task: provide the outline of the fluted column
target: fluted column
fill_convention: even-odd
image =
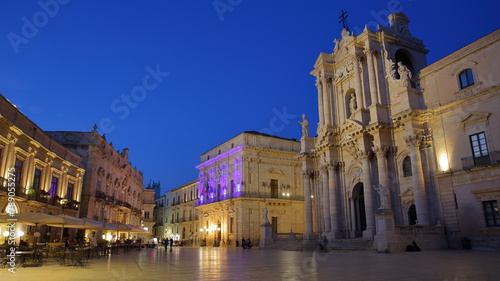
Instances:
[[[329,187],[328,182],[329,184],[328,177],[328,169],[326,165],[322,167],[322,175],[323,195],[323,199],[322,197],[323,204],[324,226],[324,231],[326,232],[330,232],[331,230],[331,225],[330,208]]]
[[[334,233],[338,231],[339,231],[338,220],[338,206],[339,208],[337,201],[338,188],[336,182],[336,172],[335,165],[332,164],[328,166],[328,178],[330,190],[329,195],[330,206],[331,226],[331,231]]]
[[[363,183],[364,199],[365,209],[366,225],[366,229],[362,236],[365,238],[372,238],[374,234],[375,229],[373,212],[374,208],[373,203],[373,193],[374,191],[372,183],[371,174],[370,160],[372,153],[368,151],[359,151],[358,156],[362,162],[363,178],[362,176]]]
[[[378,173],[379,179],[379,184],[384,186],[388,188],[388,191],[392,190],[390,186],[389,185],[388,173],[387,168],[387,154],[389,150],[387,147],[378,147],[373,150],[376,154],[377,160]],[[390,196],[390,192],[389,193],[388,204],[388,208],[392,210]]]
[[[320,79],[319,77],[317,80],[316,86],[318,90],[318,106],[319,120],[319,124],[321,128],[324,123],[323,98],[323,85]]]
[[[356,95],[356,101],[358,106],[358,110],[360,108],[365,108],[364,100],[362,97],[362,90],[360,72],[359,65],[362,61],[362,57],[358,56],[357,55],[353,62],[354,68],[355,91]]]
[[[324,124],[328,126],[332,125],[332,114],[331,93],[331,79],[327,78],[323,78],[322,82],[323,88],[322,86],[323,94],[323,105],[324,121],[325,119]]]
[[[375,51],[372,50],[368,50],[365,52],[367,59],[368,75],[370,92],[371,100],[371,105],[374,105],[378,103],[377,98],[376,81],[376,77],[374,69],[373,59],[374,57]]]
[[[311,179],[309,171],[303,171],[304,185],[304,193],[305,213],[306,235],[309,235],[313,233],[312,222],[312,209],[311,194],[310,183]]]
[[[405,138],[410,150],[411,163],[412,173],[412,181],[417,218],[419,225],[428,225],[429,223],[427,202],[425,189],[423,172],[421,160],[420,149],[420,145],[422,141],[422,137],[417,135],[413,135]]]

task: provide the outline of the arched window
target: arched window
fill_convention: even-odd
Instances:
[[[460,88],[463,89],[470,86],[474,84],[474,80],[472,71],[470,68],[463,71],[458,75],[460,84]]]
[[[403,163],[403,177],[411,177],[412,175],[411,160],[412,159],[408,156],[404,158]]]

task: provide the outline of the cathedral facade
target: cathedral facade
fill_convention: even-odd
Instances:
[[[326,235],[332,239],[355,238],[373,239],[377,233],[376,214],[389,214],[397,228],[394,232],[395,237],[411,233],[413,239],[419,234],[436,235],[436,242],[448,231],[448,243],[456,245],[463,236],[458,228],[458,221],[471,214],[453,211],[450,200],[461,200],[449,183],[457,170],[464,171],[459,155],[471,155],[469,143],[455,132],[445,136],[443,124],[457,119],[450,115],[465,109],[459,104],[474,104],[478,102],[469,91],[476,93],[487,89],[491,104],[499,105],[497,85],[498,77],[478,80],[483,86],[473,85],[467,90],[468,76],[477,75],[480,67],[485,75],[494,66],[486,61],[478,64],[479,58],[466,58],[473,53],[470,46],[464,56],[452,55],[434,64],[427,66],[426,56],[428,52],[421,41],[410,33],[409,20],[402,12],[389,15],[390,27],[379,26],[375,32],[365,28],[361,34],[355,35],[344,29],[340,40],[335,40],[334,52],[320,54],[311,73],[316,79],[319,119],[316,137],[310,137],[303,124],[300,158],[303,165],[306,229],[306,236]],[[477,137],[472,157],[477,151],[490,164],[495,164],[490,158],[495,154],[480,146],[486,135],[493,148],[494,142],[491,131],[486,129],[485,120],[493,120],[490,108],[485,111],[474,105],[475,110],[448,129],[459,131],[457,124],[472,124],[465,134]],[[488,208],[495,209],[494,200],[498,200],[499,187],[491,181],[498,172],[489,169],[489,181],[471,188],[468,176],[461,177],[465,186],[461,191],[463,202],[474,201],[476,216],[482,217],[483,206],[479,199],[484,192],[488,193]],[[440,157],[446,157],[447,167],[440,166]],[[489,38],[490,45],[498,39]],[[445,156],[439,156],[445,151],[449,153]],[[451,153],[450,150],[458,149],[457,153]],[[489,216],[496,217],[493,210]],[[490,223],[497,224],[494,217]]]

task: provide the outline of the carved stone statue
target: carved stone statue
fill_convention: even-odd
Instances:
[[[357,108],[357,104],[356,97],[355,93],[351,93],[350,104],[349,102],[350,108],[350,112],[352,117]]]
[[[268,210],[266,206],[263,211],[263,216],[265,225],[266,224],[271,222],[268,220]]]
[[[400,61],[399,63],[398,61],[398,71],[400,78],[400,80],[403,86],[411,86],[410,80],[412,77],[411,71]]]
[[[307,119],[305,114],[302,114],[303,121],[298,121],[298,123],[302,125],[302,136],[305,137],[309,137],[308,129],[309,123]]]
[[[389,209],[389,193],[388,188],[380,184],[378,186],[374,186],[374,189],[378,192],[380,199],[380,205],[379,209]]]

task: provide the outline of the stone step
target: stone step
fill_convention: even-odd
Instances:
[[[336,239],[329,242],[328,247],[329,250],[348,251],[375,251],[374,247],[373,246],[373,240],[357,239]]]

